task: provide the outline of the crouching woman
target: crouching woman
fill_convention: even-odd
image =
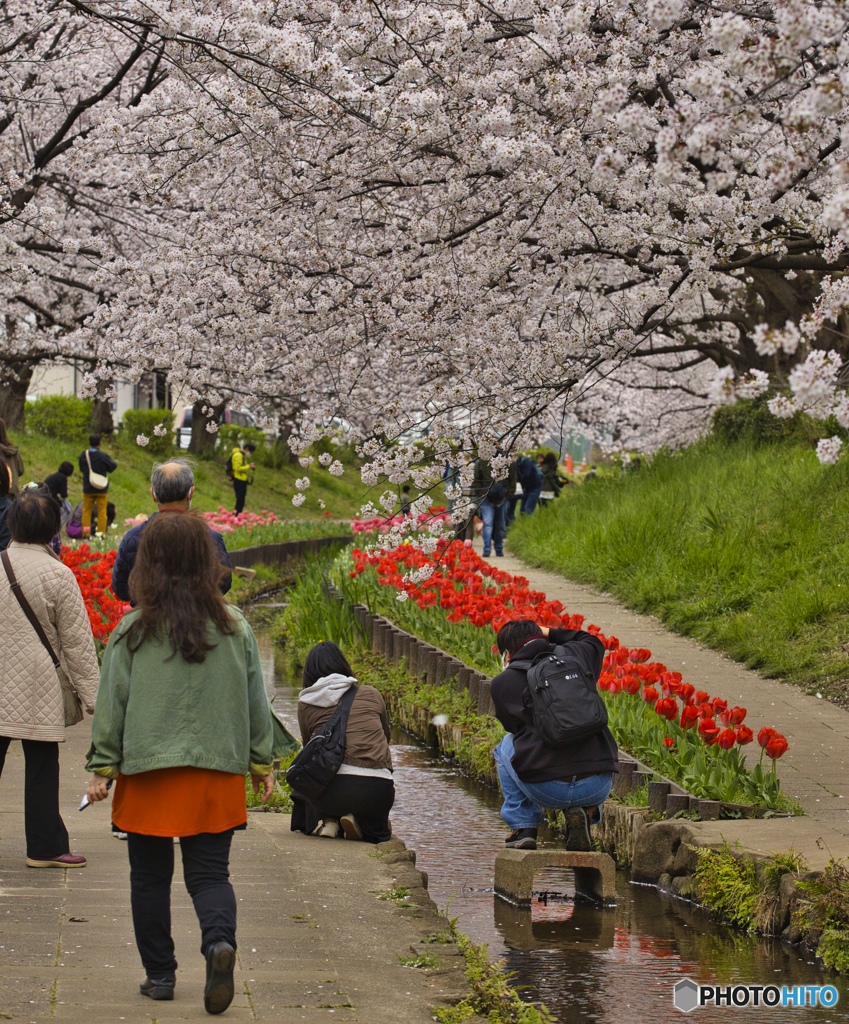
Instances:
[[[113,824],[128,834],[132,915],[137,946],[147,977],[139,989],[148,998],[173,1000],[177,965],[171,932],[170,891],[174,865],[173,837],[179,837],[185,883],[199,920],[206,967],[205,1007],[208,1013],[222,1013],[233,999],[236,940],[236,900],[229,879],[229,857],[233,830],[246,827],[245,775],[251,771],[254,788],[266,801],[274,788],[271,771],[272,719],[261,671],[257,641],[241,612],[225,603],[218,588],[224,570],[205,520],[193,512],[156,516],[144,531],[128,587],[137,608],[123,619],[110,638],[102,669],[87,767],[95,772],[86,790],[91,801],[105,799],[110,778],[116,780],[112,809]]]
[[[389,740],[390,728],[385,703],[379,691],[370,685],[359,686],[350,708],[345,737],[346,749],[344,760],[332,782],[314,804],[300,799],[295,795],[291,829],[324,838],[345,838],[377,843],[389,840],[392,834],[388,818],[395,796]],[[303,678],[304,686],[298,700],[298,721],[304,745],[330,720],[340,700],[356,682],[347,659],[336,644],[326,640],[313,647],[306,659]]]

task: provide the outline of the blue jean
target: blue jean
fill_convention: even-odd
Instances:
[[[525,782],[519,779],[511,763],[514,751],[512,734],[507,733],[494,751],[495,760],[504,800],[500,815],[510,829],[537,828],[543,818],[544,808],[561,809],[577,806],[583,807],[600,806],[609,795],[613,781],[613,773],[602,773],[572,782],[556,780],[534,783]]]
[[[528,515],[532,514],[536,507],[539,500],[542,488],[540,486],[532,491],[524,493],[521,500],[520,513]]]
[[[480,513],[483,525],[483,556],[490,556],[492,544],[494,540],[496,554],[503,555],[503,544],[506,531],[506,501],[497,507],[485,498],[480,507]]]

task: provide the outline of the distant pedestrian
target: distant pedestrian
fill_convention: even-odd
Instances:
[[[452,466],[446,461],[443,472],[443,482],[446,492],[446,508],[449,513],[453,513],[455,499],[448,497],[447,489],[456,487],[459,483],[460,473],[458,468]]]
[[[137,556],[142,535],[147,528],[161,513],[187,513],[191,507],[194,491],[194,479],[191,465],[184,459],[177,458],[165,463],[155,465],[152,473],[150,493],[159,510],[142,523],[130,529],[123,538],[119,547],[112,573],[112,590],[119,599],[126,602],[131,601],[129,581]],[[221,534],[217,531],[210,529],[218,560],[226,572],[221,576],[220,589],[222,594],[226,594],[232,587],[231,563]]]
[[[11,483],[9,493],[13,498],[19,493],[19,478],[24,472],[24,463],[18,448],[10,442],[4,420],[0,417],[0,456],[5,462],[11,475]]]
[[[100,434],[92,434],[89,438],[89,448],[79,456],[79,465],[83,478],[83,535],[90,521],[93,508],[97,507],[97,535],[104,536],[107,529],[107,496],[109,484],[108,476],[117,468],[117,463],[101,449],[102,438]],[[93,474],[96,480],[91,480]]]
[[[64,460],[60,465],[58,471],[46,477],[44,482],[51,494],[59,503],[61,511],[61,526],[65,525],[69,518],[72,510],[68,494],[68,482],[74,471],[73,464]]]
[[[405,517],[411,517],[411,501],[410,486],[405,484],[402,488],[401,503],[401,514]]]
[[[597,467],[594,463],[585,477],[585,481],[592,479],[597,477]]]
[[[532,514],[538,503],[543,485],[543,476],[536,462],[530,458],[522,456],[517,460],[516,467],[517,482],[521,484],[522,490],[521,502],[519,508],[521,514],[528,515]]]
[[[240,514],[245,506],[248,484],[254,482],[248,479],[249,471],[256,468],[254,463],[249,462],[249,458],[257,448],[253,443],[246,443],[243,448],[237,447],[233,449],[230,460],[230,471],[235,493],[235,514]]]
[[[22,491],[8,511],[7,520],[12,540],[1,556],[9,561],[0,568],[0,578],[9,585],[0,586],[0,772],[11,740],[21,739],[25,758],[25,801],[26,865],[35,868],[85,867],[86,857],[70,853],[69,837],[59,811],[59,742],[64,742],[66,726],[82,719],[82,710],[74,693],[91,714],[98,690],[98,667],[94,641],[83,597],[73,573],[46,547],[59,529],[59,508],[49,495],[32,488]]]
[[[507,472],[496,480],[489,462],[478,457],[475,464],[473,488],[475,496],[480,500],[479,511],[483,525],[483,557],[489,557],[494,543],[496,556],[503,556],[503,545],[506,532],[506,514],[507,502],[515,495],[516,485],[516,470],[515,463],[511,463]]]
[[[265,803],[273,791],[272,757],[273,727],[256,638],[240,610],[225,603],[219,587],[223,572],[206,522],[197,512],[154,516],[143,532],[129,586],[138,607],[121,621],[112,634],[103,663],[87,767],[95,773],[86,787],[90,801],[106,799],[110,779],[116,779],[111,815],[115,827],[128,834],[131,904],[136,944],[147,975],[139,991],[153,1000],[173,1000],[177,966],[171,930],[171,886],[174,867],[174,837],[179,837],[185,883],[199,921],[206,968],[204,1007],[211,1015],[226,1011],[234,996],[237,901],[229,877],[229,857],[234,830],[247,827],[245,775],[251,773],[254,789]]]
[[[7,518],[8,512],[12,504],[12,500],[9,495],[11,483],[11,474],[7,464],[4,459],[0,458],[0,551],[6,550],[11,539]]]
[[[83,519],[83,501],[80,501],[72,510],[65,524],[65,530],[68,537],[72,539],[80,539],[84,536]],[[107,501],[106,509],[107,517],[106,523],[107,531],[112,525],[117,515],[115,503]],[[85,528],[87,537],[90,533],[92,525],[96,526],[96,522],[92,524],[93,514],[91,512]]]
[[[544,456],[542,464],[542,486],[540,496],[540,503],[544,505],[560,496],[562,485],[559,478],[558,459],[554,453],[550,452]]]

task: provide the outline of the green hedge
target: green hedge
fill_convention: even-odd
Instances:
[[[130,441],[134,442],[136,435],[143,434],[150,439],[146,449],[152,456],[160,458],[171,456],[174,452],[174,415],[171,411],[164,409],[149,409],[147,410],[127,410],[122,419],[123,427]],[[160,436],[155,433],[155,427],[163,426],[167,429],[164,435]]]
[[[56,438],[69,441],[83,441],[89,432],[94,405],[93,400],[86,400],[70,395],[45,395],[27,404],[26,408],[27,426],[30,430]]]

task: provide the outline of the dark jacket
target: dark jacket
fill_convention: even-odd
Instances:
[[[148,520],[130,529],[121,541],[113,568],[112,579],[112,589],[117,598],[126,602],[130,600],[128,585],[129,576],[134,566],[142,533],[154,516],[162,513],[154,513]],[[216,545],[221,563],[228,571],[220,585],[221,593],[226,594],[232,587],[231,561],[221,534],[214,530],[210,530]]]
[[[7,514],[12,503],[11,499],[7,497],[0,497],[0,551],[6,550],[11,540],[11,536],[7,521]]]
[[[552,492],[556,498],[562,490],[562,485],[560,481],[558,467],[555,465],[545,467],[543,474],[542,487],[542,492]]]
[[[113,459],[100,449],[87,449],[92,471],[107,476],[117,468],[117,464]],[[90,484],[88,463],[86,457],[86,450],[80,456],[78,462],[83,479],[83,493],[104,494],[108,492],[108,482],[106,489],[101,490],[94,487]]]
[[[44,481],[54,498],[61,499],[68,499],[68,477],[59,471],[46,477]]]
[[[490,463],[478,458],[475,464],[473,486],[473,492],[476,497],[486,498],[494,482],[492,471]],[[505,500],[510,500],[516,493],[516,464],[511,462],[507,475],[499,478],[504,482],[505,492]]]
[[[514,752],[512,763],[520,780],[532,783],[556,780],[569,780],[573,775],[618,772],[618,750],[609,728],[577,742],[555,747],[545,745],[534,727],[533,710],[525,672],[509,666],[492,680],[490,690],[497,717],[506,730],[513,734]],[[531,660],[539,654],[550,651],[554,645],[570,645],[570,652],[580,659],[597,680],[600,674],[605,651],[601,640],[582,630],[550,629],[548,641],[542,638],[531,640],[520,649],[516,659]]]
[[[542,484],[542,477],[537,465],[534,461],[526,457],[520,457],[516,463],[516,469],[517,479],[525,494],[531,494],[534,490],[539,490]]]

